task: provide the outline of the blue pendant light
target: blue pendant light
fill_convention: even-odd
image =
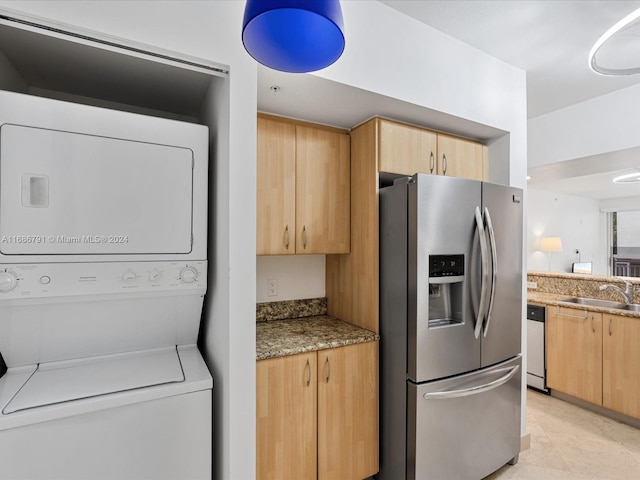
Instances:
[[[339,0],[247,0],[244,16],[242,38],[245,48],[252,57],[260,63],[276,70],[295,73],[311,72],[327,67],[336,61],[341,55],[344,49],[343,19]]]

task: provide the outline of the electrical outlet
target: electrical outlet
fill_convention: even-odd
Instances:
[[[278,279],[267,279],[267,296],[270,297],[274,297],[278,296]]]
[[[528,281],[527,284],[527,288],[530,289],[537,289],[537,282],[533,281]]]

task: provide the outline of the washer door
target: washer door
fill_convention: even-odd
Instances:
[[[135,389],[176,382],[183,382],[185,378],[176,347],[162,349],[86,358],[77,360],[56,362],[41,364],[37,368],[7,405],[2,408],[2,414],[6,415],[28,409]]]

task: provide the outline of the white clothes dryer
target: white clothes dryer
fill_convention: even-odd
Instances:
[[[196,345],[207,285],[208,130],[206,126],[0,91],[0,352],[8,369],[0,379],[0,479],[95,480],[210,479],[212,469],[212,396],[213,380]]]

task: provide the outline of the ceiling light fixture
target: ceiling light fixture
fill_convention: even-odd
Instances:
[[[605,43],[615,35],[630,25],[640,17],[640,9],[637,9],[618,22],[605,32],[596,42],[589,53],[588,61],[589,63],[589,67],[595,72],[602,75],[615,76],[633,75],[640,73],[640,67],[628,68],[608,68],[598,65],[596,59],[596,54]]]
[[[315,71],[333,64],[342,54],[345,44],[342,12],[339,0],[247,0],[243,19],[242,40],[245,48],[250,55],[261,64],[276,70],[294,73],[301,73]]]
[[[635,172],[633,173],[627,174],[616,177],[613,180],[614,183],[640,183],[640,172]]]

